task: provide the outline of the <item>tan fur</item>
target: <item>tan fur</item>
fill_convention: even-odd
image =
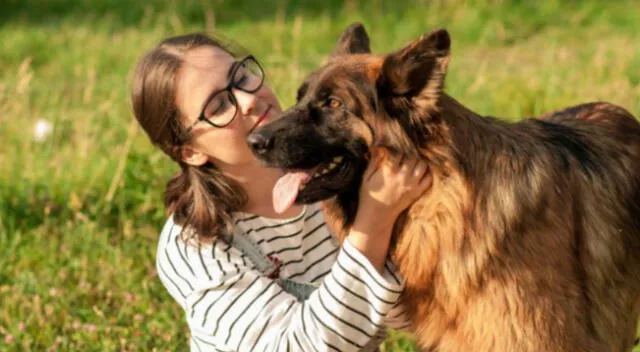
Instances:
[[[448,34],[436,30],[386,57],[368,54],[368,37],[358,25],[347,28],[335,52],[342,56],[319,71],[315,84],[326,84],[352,108],[372,100],[366,93],[371,86],[390,85],[378,92],[376,104],[389,104],[384,108],[367,106],[358,108],[359,115],[351,114],[346,125],[355,140],[363,140],[369,148],[383,147],[407,157],[420,157],[428,162],[434,181],[431,189],[397,220],[390,255],[406,282],[403,300],[420,346],[439,352],[469,351],[568,352],[630,351],[633,347],[640,310],[640,196],[640,125],[625,109],[606,103],[584,104],[560,110],[520,124],[508,124],[476,114],[442,91],[448,59]],[[326,220],[341,239],[348,233],[349,216],[344,210],[351,200],[332,198],[324,203]],[[349,72],[369,79],[354,94]],[[417,93],[415,77],[426,77],[427,82]],[[343,48],[355,51],[357,55],[344,55]]]
[[[529,231],[529,239],[509,238],[507,233],[494,231],[501,228],[500,220],[488,215],[477,229],[487,230],[471,232],[470,218],[477,218],[468,184],[456,169],[445,161],[450,160],[445,148],[431,148],[422,151],[424,159],[435,161],[431,165],[434,178],[432,190],[414,204],[399,223],[391,256],[406,281],[404,300],[418,340],[422,346],[437,346],[440,352],[468,350],[492,351],[629,351],[633,342],[639,309],[637,288],[607,288],[606,281],[617,273],[610,263],[584,263],[594,269],[593,278],[602,282],[593,286],[603,288],[593,296],[599,303],[584,307],[578,297],[584,294],[582,284],[575,276],[575,266],[564,256],[572,251],[574,231],[571,224],[570,197],[549,206],[547,227]],[[512,184],[495,184],[493,192],[503,195],[495,208],[488,207],[488,213],[498,213],[512,219],[526,215],[517,212],[518,199],[510,198]],[[605,214],[585,214],[592,224],[591,234],[606,233],[607,229],[597,229],[598,224],[608,224]],[[329,200],[327,204],[327,216],[334,228],[341,228],[339,208]],[[453,101],[440,107],[444,114],[471,114]],[[536,236],[546,236],[552,232],[555,240],[537,244]],[[590,114],[579,115],[585,119],[598,119],[602,107]],[[535,188],[536,181],[532,180],[532,198],[545,190]],[[604,246],[613,250],[622,243],[616,242]],[[588,245],[602,246],[594,238]],[[394,131],[379,127],[376,131]],[[593,332],[585,329],[593,323]],[[507,246],[513,252],[504,252]]]
[[[446,163],[432,166],[434,181],[431,191],[412,205],[398,227],[392,257],[406,281],[404,300],[413,325],[413,330],[422,346],[438,346],[437,351],[445,352],[450,351],[629,351],[633,343],[639,309],[639,299],[637,288],[605,289],[594,297],[600,301],[588,308],[600,312],[593,318],[594,330],[600,339],[595,339],[591,331],[584,330],[588,320],[587,307],[581,306],[575,298],[583,294],[584,289],[575,277],[574,268],[563,256],[571,250],[573,235],[571,225],[566,222],[572,217],[566,205],[571,203],[571,199],[565,199],[566,203],[551,204],[549,212],[551,227],[535,230],[542,236],[551,231],[557,240],[542,244],[530,239],[508,238],[506,233],[470,233],[469,218],[475,216],[469,186],[456,170]],[[513,216],[524,216],[515,210],[518,199],[509,199],[510,190],[501,191],[500,187],[511,187],[508,183],[495,185],[494,193],[506,195],[498,208],[489,210]],[[334,227],[339,228],[340,211],[329,201],[327,215]],[[424,150],[423,155],[427,160],[450,159],[444,151]],[[469,112],[454,104],[442,107],[443,113],[462,114]],[[600,280],[605,281],[616,272],[600,266]],[[488,216],[482,228],[489,231],[500,227]],[[556,279],[540,285],[540,280],[552,271]],[[602,214],[587,214],[594,224],[606,223],[597,218]],[[541,293],[522,291],[523,287],[546,291]],[[506,246],[513,247],[514,253],[505,253]],[[510,266],[519,267],[521,271],[510,271]],[[582,117],[597,118],[595,112]],[[523,268],[521,263],[538,263]],[[533,194],[544,190],[530,189]],[[611,249],[619,244],[611,243]],[[592,232],[604,231],[594,228]],[[599,265],[595,262],[586,265]]]

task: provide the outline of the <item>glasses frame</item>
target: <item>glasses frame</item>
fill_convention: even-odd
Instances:
[[[237,89],[244,92],[252,94],[258,91],[263,86],[265,79],[264,70],[257,59],[252,55],[248,55],[242,59],[233,63],[231,70],[229,74],[230,80],[224,88],[215,91],[210,94],[203,106],[200,114],[196,120],[185,130],[188,134],[199,122],[205,122],[214,127],[219,128],[223,128],[232,123],[236,116],[238,111],[238,106],[237,101],[233,93],[233,89]],[[234,109],[234,114],[228,122],[224,124],[217,124],[208,119],[205,115],[205,110],[210,102],[219,94],[220,94],[226,91],[229,95],[229,99]],[[246,89],[238,85],[234,80],[235,75],[241,66],[247,62],[251,62],[255,63],[260,73],[260,82],[255,89]]]

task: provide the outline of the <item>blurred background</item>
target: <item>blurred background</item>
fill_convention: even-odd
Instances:
[[[154,264],[156,240],[165,218],[162,199],[165,183],[176,169],[163,154],[153,149],[144,134],[136,128],[130,109],[129,95],[131,71],[137,59],[164,37],[194,31],[218,31],[250,50],[265,66],[270,83],[286,108],[293,103],[295,90],[305,75],[323,62],[343,29],[353,21],[362,21],[370,34],[373,52],[387,53],[436,27],[446,27],[452,35],[452,55],[446,86],[448,93],[481,114],[517,119],[588,101],[608,100],[640,116],[640,2],[636,0],[539,1],[312,0],[182,0],[129,1],[125,0],[0,0],[0,241],[0,351],[94,351],[185,350],[188,332],[181,311],[158,282]],[[385,351],[416,351],[409,335],[394,332],[385,344]]]

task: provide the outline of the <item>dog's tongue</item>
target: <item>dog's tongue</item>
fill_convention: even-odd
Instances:
[[[288,172],[277,181],[273,189],[273,200],[274,210],[279,213],[285,212],[294,202],[297,196],[301,184],[310,178],[310,176],[307,172],[301,171],[296,171],[294,172]]]

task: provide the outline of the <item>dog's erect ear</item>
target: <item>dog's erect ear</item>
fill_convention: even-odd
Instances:
[[[361,23],[354,23],[345,29],[331,55],[332,57],[349,54],[370,53],[369,37],[364,27]]]
[[[451,42],[449,34],[445,29],[436,29],[422,36],[417,40],[397,51],[388,55],[384,60],[381,72],[377,82],[377,87],[382,98],[402,96],[408,98],[412,98],[419,105],[435,102],[442,93],[445,75],[449,59]]]

